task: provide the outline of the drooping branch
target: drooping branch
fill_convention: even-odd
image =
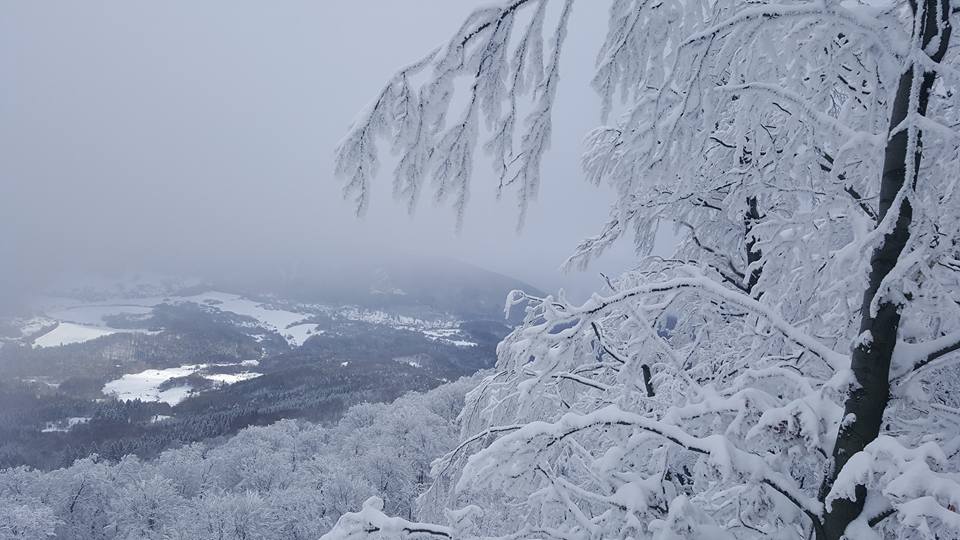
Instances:
[[[920,343],[910,343],[898,342],[894,354],[895,358],[894,363],[899,369],[907,369],[906,373],[894,374],[895,379],[902,377],[908,377],[936,363],[950,353],[960,350],[960,332],[954,332],[936,339]]]
[[[493,442],[488,448],[471,457],[458,484],[458,490],[465,489],[468,485],[486,481],[481,479],[491,472],[509,455],[511,460],[521,459],[520,456],[538,453],[537,448],[548,448],[572,435],[596,428],[620,426],[638,429],[660,437],[682,448],[708,457],[719,470],[731,472],[760,481],[782,494],[817,524],[822,510],[821,504],[793,486],[793,482],[771,468],[762,457],[732,446],[721,436],[698,437],[691,435],[678,426],[668,424],[643,416],[621,410],[613,404],[588,414],[567,413],[554,423],[537,422],[529,424]],[[536,445],[532,442],[538,439],[545,441]]]
[[[703,276],[686,278],[677,278],[663,282],[644,285],[623,291],[610,297],[596,297],[577,310],[584,314],[593,314],[603,310],[614,304],[636,296],[660,293],[687,288],[696,289],[762,316],[787,338],[824,360],[829,367],[834,370],[842,369],[848,361],[848,357],[831,349],[818,340],[790,324],[771,308],[740,292],[728,289]]]
[[[396,74],[338,147],[336,173],[347,180],[344,195],[353,199],[359,214],[368,206],[371,182],[378,172],[377,140],[390,136],[401,159],[394,173],[394,193],[413,209],[425,183],[431,180],[436,202],[452,198],[458,226],[462,225],[475,163],[474,155],[484,118],[490,128],[491,138],[484,146],[498,173],[500,189],[517,182],[520,220],[539,189],[541,162],[552,137],[552,110],[559,82],[559,65],[574,0],[565,0],[549,41],[552,46],[545,64],[543,27],[548,0],[512,0],[501,5],[476,9],[446,44],[420,62]],[[471,82],[461,114],[454,111],[456,78],[467,77]],[[533,19],[525,29],[516,31],[518,13],[533,8]],[[524,123],[517,120],[520,96],[529,97],[530,106]],[[433,69],[425,82],[415,86],[410,75],[422,73],[427,66]]]

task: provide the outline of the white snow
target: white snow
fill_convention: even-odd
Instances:
[[[317,324],[299,324],[287,328],[282,331],[281,334],[290,344],[297,346],[302,346],[307,339],[312,336],[322,334],[324,330],[319,330]]]
[[[333,306],[314,304],[296,304],[296,308],[281,308],[236,294],[217,291],[210,291],[190,296],[161,296],[126,298],[111,298],[92,302],[60,297],[45,297],[37,307],[46,315],[20,322],[21,332],[25,336],[55,325],[55,330],[35,341],[36,346],[44,347],[86,342],[101,336],[121,332],[144,332],[140,330],[113,328],[106,322],[110,316],[124,315],[147,318],[157,305],[195,303],[208,309],[253,318],[247,325],[251,336],[260,341],[271,331],[281,335],[292,347],[300,347],[312,336],[325,333],[317,323],[306,322],[317,313],[323,313],[336,318],[386,326],[397,329],[420,333],[431,340],[462,347],[474,347],[476,343],[464,339],[459,327],[461,322],[446,318],[431,320],[353,306]],[[390,294],[401,294],[402,291],[390,291]]]
[[[431,340],[462,347],[475,347],[476,343],[458,338],[462,336],[458,321],[446,320],[427,320],[401,315],[392,314],[379,310],[368,310],[352,306],[340,308],[336,315],[343,319],[387,326],[397,329],[420,333]]]
[[[316,329],[316,325],[302,324],[311,315],[279,309],[275,309],[263,304],[235,294],[213,291],[190,297],[184,297],[179,300],[202,304],[221,311],[249,317],[258,321],[264,328],[278,332],[282,336],[292,345],[299,346],[308,337],[308,330],[312,331]]]
[[[221,384],[232,384],[239,382],[256,378],[262,375],[261,373],[251,372],[240,372],[242,373],[228,374],[213,374],[205,376],[205,378]]]
[[[412,536],[407,533],[412,530],[420,530],[423,537],[441,537],[452,538],[456,536],[454,530],[450,528],[436,525],[415,523],[396,517],[389,517],[383,513],[384,503],[382,498],[375,496],[367,499],[363,504],[363,509],[355,513],[344,513],[338,520],[333,529],[322,536],[319,540],[351,540],[363,538],[374,538],[370,531],[375,531],[378,538],[408,538]]]
[[[461,334],[458,328],[439,328],[441,329],[423,330],[422,333],[431,340],[449,344],[459,347],[476,347],[477,343],[471,341],[460,339],[454,339]]]
[[[52,330],[46,333],[34,340],[34,346],[39,347],[52,347],[85,342],[101,337],[117,333],[117,330],[106,328],[79,325],[74,323],[62,322]]]
[[[442,341],[444,341],[458,347],[475,347],[479,345],[477,343],[465,340],[451,340],[447,339]]]
[[[141,401],[164,402],[172,405],[176,405],[188,396],[192,390],[189,386],[182,386],[160,391],[159,386],[166,381],[178,377],[183,377],[191,374],[205,366],[202,365],[186,365],[175,368],[161,369],[149,369],[139,373],[124,375],[118,379],[108,382],[102,389],[103,394],[113,396],[122,401],[141,399]]]
[[[37,333],[41,331],[45,328],[51,327],[57,324],[56,320],[46,317],[35,317],[27,320],[19,319],[15,321],[20,330],[21,336],[26,337]]]
[[[172,388],[162,391],[158,388],[165,382],[174,378],[183,377],[200,372],[212,366],[231,366],[237,364],[191,364],[173,368],[161,369],[150,369],[137,373],[124,375],[117,379],[109,382],[102,388],[102,393],[123,401],[129,400],[156,401],[175,405],[182,401],[192,393],[193,389],[187,385]],[[245,371],[237,373],[200,374],[205,378],[221,385],[227,385],[259,377],[261,373]],[[258,360],[248,360],[238,364],[245,366],[258,365]]]
[[[408,365],[415,368],[421,368],[422,366],[421,360],[425,359],[423,358],[429,359],[429,357],[424,355],[415,355],[411,356],[407,356],[399,357],[394,358],[394,361],[404,364]]]
[[[57,432],[67,432],[76,425],[89,422],[90,418],[88,417],[69,417],[67,419],[55,422],[47,422],[45,427],[40,431],[44,433]]]
[[[291,345],[299,346],[311,335],[317,332],[317,325],[303,323],[312,315],[272,307],[236,294],[212,291],[190,296],[161,296],[130,298],[116,298],[94,302],[82,302],[74,299],[50,297],[43,299],[42,306],[46,316],[28,320],[21,324],[21,332],[25,335],[59,323],[68,338],[61,341],[58,333],[39,343],[43,346],[54,346],[85,341],[111,333],[130,331],[125,329],[110,328],[105,321],[106,317],[118,315],[148,316],[157,305],[167,304],[196,303],[223,312],[250,317],[263,329],[280,333]]]

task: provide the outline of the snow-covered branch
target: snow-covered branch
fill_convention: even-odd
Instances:
[[[330,532],[322,536],[320,540],[358,540],[374,538],[405,540],[417,540],[447,538],[454,538],[454,531],[450,528],[431,524],[415,523],[400,518],[387,516],[383,512],[383,500],[378,497],[372,497],[363,503],[363,507],[359,512],[343,514]]]

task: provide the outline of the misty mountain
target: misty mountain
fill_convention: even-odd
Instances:
[[[486,319],[499,321],[504,319],[504,300],[509,290],[520,289],[536,295],[544,295],[540,290],[524,282],[453,259],[434,257],[414,257],[381,253],[374,257],[337,257],[323,263],[305,262],[280,266],[270,271],[259,268],[237,271],[205,281],[211,285],[255,295],[267,291],[284,298],[295,298],[302,302],[357,305],[368,308],[386,308],[405,312],[446,313],[465,319]],[[511,313],[511,320],[518,321],[522,313]]]
[[[437,260],[288,274],[272,287],[264,275],[217,281],[154,275],[85,278],[59,283],[34,301],[30,314],[3,319],[0,343],[0,401],[6,405],[0,419],[0,467],[27,464],[43,468],[60,466],[93,453],[112,460],[130,453],[149,456],[171,446],[234,433],[241,428],[293,417],[332,423],[354,403],[392,400],[411,390],[423,391],[494,365],[496,345],[512,328],[501,312],[506,294],[515,288],[538,292],[518,281],[460,263]]]

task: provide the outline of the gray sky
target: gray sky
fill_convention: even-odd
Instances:
[[[530,210],[527,227],[517,235],[513,200],[495,201],[487,163],[478,168],[464,230],[456,236],[450,208],[434,208],[427,197],[413,218],[391,198],[387,166],[366,218],[359,222],[340,195],[340,181],[332,176],[333,150],[353,119],[395,69],[443,42],[478,2],[441,0],[265,1],[242,0],[33,2],[13,0],[0,4],[0,238],[0,289],[21,290],[53,273],[86,270],[210,271],[233,266],[281,265],[299,257],[349,257],[385,247],[455,257],[547,287],[565,286],[582,291],[595,282],[596,271],[619,271],[631,261],[629,245],[603,259],[584,276],[562,276],[556,269],[580,238],[595,233],[606,216],[610,193],[583,183],[579,168],[582,135],[597,123],[597,102],[587,83],[606,20],[606,2],[578,4],[562,66],[563,78],[556,111],[553,149],[547,156],[539,201]]]

